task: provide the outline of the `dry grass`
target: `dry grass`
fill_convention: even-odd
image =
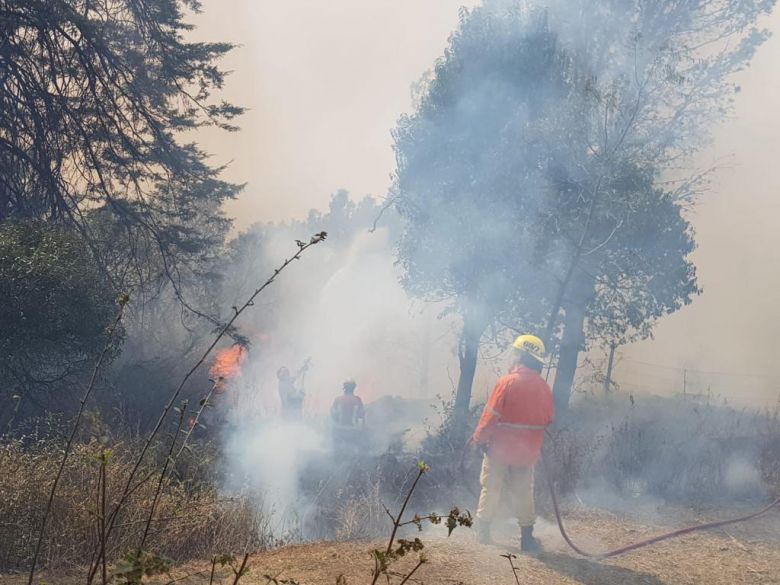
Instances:
[[[334,511],[336,523],[335,535],[337,539],[342,541],[351,540],[358,540],[377,537],[387,529],[388,519],[384,506],[380,483],[374,483],[367,492],[353,495],[337,505]]]
[[[176,560],[209,557],[213,554],[237,550],[249,545],[257,549],[263,546],[262,526],[253,506],[243,499],[221,499],[215,487],[203,482],[194,484],[174,480],[165,483],[146,548]],[[88,563],[99,544],[97,528],[98,509],[97,484],[101,452],[110,452],[106,469],[107,506],[109,510],[115,505],[136,455],[136,449],[121,443],[112,444],[110,449],[96,441],[76,445],[69,460],[55,498],[42,551],[41,566],[52,568],[65,568]],[[13,571],[28,568],[35,538],[55,472],[61,456],[61,444],[53,440],[25,446],[18,441],[7,440],[0,447],[0,540],[0,570]],[[153,459],[139,474],[142,479],[157,469],[157,475],[138,489],[117,516],[116,528],[109,543],[108,558],[113,559],[138,547],[160,472]]]
[[[522,585],[740,585],[777,584],[780,580],[780,531],[776,515],[744,527],[739,533],[719,531],[694,535],[605,562],[592,562],[572,556],[552,527],[538,531],[548,552],[538,557],[517,555]],[[371,547],[381,543],[352,542],[297,545],[258,554],[250,558],[248,575],[241,581],[241,585],[267,585],[266,574],[281,579],[294,579],[302,585],[335,585],[337,577],[343,574],[348,585],[361,585],[371,581]],[[487,547],[476,545],[471,531],[456,532],[450,539],[443,538],[444,528],[435,527],[425,534],[430,562],[420,569],[419,581],[428,585],[509,585],[514,582],[507,561],[499,557],[513,547],[511,527],[507,526],[496,534],[499,545]],[[673,510],[651,525],[626,517],[581,510],[566,513],[575,538],[593,548],[611,547],[654,534],[690,520]],[[183,585],[208,585],[209,562],[201,561],[176,568],[172,574]],[[75,585],[83,583],[83,576],[58,576],[48,582],[60,585]],[[231,584],[229,569],[218,571],[215,583]],[[0,577],[0,585],[23,585],[21,577]],[[151,583],[163,585],[171,579],[166,577]],[[397,568],[401,571],[413,563],[411,559]],[[765,539],[757,540],[754,534],[761,534]]]
[[[599,482],[618,492],[631,495],[647,495],[686,504],[696,504],[740,498],[760,499],[780,490],[780,412],[753,412],[735,409],[711,400],[694,400],[683,398],[640,397],[632,400],[584,400],[574,406],[569,416],[554,433],[555,439],[547,442],[547,450],[560,491],[567,492]]]
[[[643,494],[685,504],[735,500],[734,494],[761,497],[780,488],[780,428],[777,413],[758,415],[712,405],[668,399],[644,399],[630,404],[596,401],[581,402],[572,411],[572,422],[548,446],[560,487],[567,491],[581,490],[597,480],[622,496],[634,496],[638,485]],[[278,544],[264,527],[255,507],[248,500],[219,498],[214,460],[203,453],[176,464],[179,478],[166,482],[146,549],[182,562]],[[101,452],[110,451],[107,474],[109,510],[115,503],[139,448],[131,443],[91,439],[85,434],[70,458],[54,504],[42,557],[42,567],[61,575],[84,569],[97,549],[97,484]],[[387,533],[389,522],[383,505],[393,508],[409,486],[405,470],[414,467],[417,455],[403,454],[355,460],[339,472],[308,478],[314,509],[307,513],[308,521],[318,526],[322,538],[360,541]],[[61,442],[55,439],[29,440],[25,443],[7,439],[0,448],[0,572],[26,569],[51,482],[61,455]],[[474,503],[463,485],[477,476],[458,466],[458,451],[430,440],[425,447],[437,446],[439,451],[421,455],[433,468],[412,500],[411,511],[443,510],[455,504],[471,509]],[[110,561],[138,547],[156,484],[153,479],[140,487],[120,513],[108,548]],[[360,567],[370,572],[369,546],[364,540],[353,547],[336,547],[334,557],[354,580]],[[756,470],[758,481],[734,482],[728,463],[736,458]],[[140,478],[160,469],[161,444],[138,474]],[[603,539],[596,526],[582,525],[583,533],[594,533],[598,545],[611,542],[608,533]],[[440,575],[426,565],[422,578],[435,584]],[[462,555],[462,540],[453,548],[441,548],[448,555]],[[310,573],[288,574],[303,578],[321,569],[315,566]],[[607,509],[613,496],[605,496]],[[539,481],[540,496],[546,486]],[[446,563],[457,564],[460,560],[453,558]]]

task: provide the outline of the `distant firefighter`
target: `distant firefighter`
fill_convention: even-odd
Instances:
[[[535,520],[534,497],[534,466],[540,454],[546,427],[553,421],[554,409],[552,393],[548,385],[540,375],[545,359],[544,343],[537,337],[532,335],[520,335],[513,344],[514,360],[508,374],[499,379],[490,397],[471,441],[485,450],[481,474],[481,491],[477,513],[478,536],[481,543],[490,543],[490,525],[495,516],[503,493],[509,496],[514,514],[521,528],[521,550],[531,552],[539,550],[542,546],[532,534]]]
[[[303,404],[305,393],[295,385],[296,377],[292,376],[288,368],[283,366],[277,372],[277,376],[279,383],[278,387],[281,404],[281,413],[283,418],[289,420],[301,420],[303,415]]]
[[[363,429],[365,422],[365,410],[361,398],[355,395],[356,382],[351,379],[344,382],[343,387],[343,395],[336,398],[331,408],[331,417],[333,425],[333,432],[334,446],[338,451],[347,450],[355,450],[359,448],[358,442],[363,433]]]

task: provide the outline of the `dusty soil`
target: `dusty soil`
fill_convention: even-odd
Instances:
[[[422,534],[429,559],[412,581],[429,585],[486,585],[519,583],[523,585],[683,585],[694,584],[719,585],[780,584],[780,513],[775,512],[760,520],[735,528],[691,535],[607,561],[595,562],[580,558],[566,547],[555,526],[542,522],[536,529],[547,551],[535,557],[518,554],[515,560],[518,580],[514,579],[508,560],[499,556],[513,551],[513,529],[507,524],[494,530],[497,545],[487,547],[476,544],[474,535],[469,529],[458,529],[450,539],[443,536],[441,526]],[[364,585],[370,582],[371,560],[368,552],[380,543],[322,543],[292,546],[251,556],[249,561],[250,573],[240,581],[241,585],[268,584],[267,574],[280,580],[291,579],[303,585],[334,585],[339,575],[343,575],[349,585]],[[681,511],[663,522],[649,524],[603,512],[581,510],[567,515],[570,532],[583,547],[597,551],[645,538],[696,519],[694,514]],[[179,584],[208,585],[210,564],[194,563],[174,570],[172,576]],[[42,576],[39,582],[57,585],[83,584],[83,576]],[[27,581],[21,576],[0,576],[0,585],[20,585]],[[228,570],[220,570],[213,583],[232,584],[233,579]],[[405,562],[397,566],[399,572],[411,564]],[[171,583],[170,578],[155,583]]]

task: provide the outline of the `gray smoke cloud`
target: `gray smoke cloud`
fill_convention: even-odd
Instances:
[[[239,46],[228,59],[227,66],[235,72],[226,85],[227,97],[252,108],[242,122],[245,131],[228,137],[218,134],[204,136],[207,147],[223,162],[233,161],[227,175],[238,182],[249,181],[251,187],[229,208],[241,228],[259,219],[284,219],[327,204],[328,193],[343,185],[358,193],[385,193],[394,163],[389,129],[412,104],[408,89],[440,54],[457,21],[459,7],[477,4],[458,0],[373,2],[341,0],[335,3],[236,1],[228,11],[222,2],[205,0],[196,33],[207,40],[224,40],[226,29]],[[693,163],[700,168],[720,167],[710,182],[711,193],[702,199],[693,218],[700,246],[694,256],[705,293],[691,306],[660,322],[654,339],[625,348],[625,356],[665,366],[756,374],[761,380],[738,378],[738,384],[722,379],[719,392],[754,406],[775,402],[780,381],[774,373],[773,328],[775,275],[765,267],[775,262],[774,251],[780,244],[772,218],[777,215],[776,186],[780,181],[780,169],[774,162],[773,142],[780,133],[780,120],[775,105],[780,99],[780,40],[774,35],[758,53],[751,66],[734,77],[742,89],[735,97],[736,115],[714,130],[715,144],[698,155]],[[621,2],[599,3],[600,9],[583,10],[583,2],[552,2],[556,18],[587,46],[591,32],[620,21],[617,33],[624,38],[631,34],[633,22],[611,18],[613,9],[620,9]],[[629,368],[627,359],[616,373],[627,382],[647,380],[646,372]],[[718,341],[724,333],[751,341],[726,347]],[[780,17],[776,12],[760,22],[776,32]],[[669,392],[662,383],[647,386],[652,392]],[[675,391],[682,385],[682,373],[675,378]],[[360,79],[360,90],[355,89],[354,79]],[[648,9],[662,4],[649,2]]]
[[[231,490],[247,485],[265,493],[263,505],[275,511],[283,527],[289,510],[300,506],[299,480],[305,468],[330,455],[328,411],[345,378],[354,377],[358,383],[358,393],[369,405],[388,395],[421,400],[414,409],[396,415],[390,407],[369,409],[369,424],[381,422],[389,431],[372,446],[376,453],[388,445],[392,434],[413,426],[420,429],[436,394],[448,395],[457,376],[456,347],[458,319],[440,317],[441,305],[412,303],[399,285],[400,270],[393,263],[395,234],[384,228],[370,234],[366,225],[358,234],[336,244],[326,241],[289,270],[256,310],[262,316],[246,326],[253,344],[230,406],[224,406],[231,427],[225,443]],[[400,49],[405,65],[402,72],[390,70],[386,79],[356,92],[354,76],[369,67],[368,56],[350,57],[354,47],[373,46],[372,24],[359,20],[360,9],[353,3],[344,3],[355,19],[345,23],[328,20],[323,8],[295,3],[285,7],[275,3],[271,9],[282,27],[272,35],[277,66],[270,53],[250,58],[246,71],[263,71],[258,85],[242,95],[253,98],[269,133],[251,131],[258,118],[250,118],[249,137],[239,168],[252,180],[246,195],[233,208],[244,228],[252,217],[286,218],[312,206],[324,208],[324,194],[343,184],[384,193],[392,163],[388,131],[400,113],[410,108],[407,88],[441,53],[447,33],[455,26],[456,11],[414,7],[403,2],[392,22],[415,20],[416,41]],[[621,17],[619,11],[634,3],[602,2],[594,12],[583,2],[548,2],[550,25],[570,51],[587,55],[598,52],[600,43],[635,44],[641,31],[643,42],[639,62],[646,65],[662,47],[653,40],[686,34],[686,22],[650,11],[639,19]],[[238,266],[226,291],[225,306],[235,304],[291,249],[294,238],[308,238],[300,224],[264,234],[248,251],[250,260]],[[295,371],[309,357],[312,362],[305,379],[304,425],[280,423],[276,371],[282,364]],[[658,334],[664,349],[652,353],[659,362],[677,361],[682,347],[691,362],[731,357],[731,352],[707,343],[712,330],[700,322],[701,328],[671,343]],[[475,400],[485,399],[506,357],[489,347],[482,357],[474,391]],[[727,479],[735,487],[754,484],[755,472],[751,462],[736,458],[728,464]],[[300,85],[320,60],[306,61],[321,52],[328,61],[344,67],[332,80],[316,75],[317,86]],[[675,138],[668,133],[638,134],[630,147],[656,152]],[[509,234],[495,229],[489,210],[475,206],[469,224],[477,229],[492,225],[485,238],[508,238]],[[598,71],[607,78],[624,74],[638,62],[624,56],[598,63]],[[337,39],[345,31],[350,42],[341,39],[301,45],[305,31],[322,29],[322,20],[333,24],[327,38]],[[434,20],[436,33],[423,38],[422,11]],[[287,17],[304,15],[303,22],[285,27]],[[714,281],[723,279],[716,262],[710,268]],[[245,13],[259,20],[261,13],[244,6]],[[264,156],[281,163],[271,172]],[[219,9],[206,3],[207,15]],[[765,399],[763,387],[755,400]],[[292,153],[300,144],[303,154]],[[529,10],[540,3],[526,3]],[[709,305],[710,316],[718,311]],[[317,228],[332,231],[327,224]]]

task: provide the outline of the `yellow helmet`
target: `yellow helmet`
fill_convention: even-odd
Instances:
[[[525,352],[539,361],[544,362],[546,354],[544,343],[539,337],[529,334],[525,334],[517,337],[512,346],[514,348]]]

